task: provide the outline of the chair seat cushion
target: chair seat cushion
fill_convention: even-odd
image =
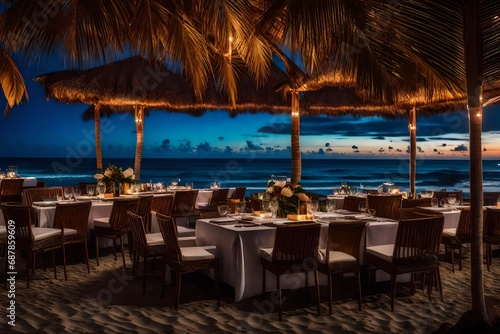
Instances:
[[[367,247],[366,249],[366,253],[376,256],[385,260],[385,261],[392,262],[393,255],[394,249],[394,244],[386,244],[388,245],[383,245]]]
[[[69,228],[64,228],[64,236],[68,236],[75,235],[79,232],[77,230]]]
[[[181,226],[177,226],[178,237],[194,237],[195,235],[195,230],[193,229],[188,228]]]
[[[270,262],[272,262],[272,254],[273,248],[261,248],[260,251],[260,256],[264,259]]]
[[[196,247],[196,237],[192,236],[187,236],[189,237],[178,237],[179,247]]]
[[[61,230],[57,228],[44,228],[36,227],[31,229],[34,237],[34,240],[37,241],[49,238],[56,236],[61,235]]]
[[[146,234],[146,238],[147,246],[153,246],[164,245],[164,241],[162,236],[161,233],[148,233],[150,234]]]
[[[215,255],[206,250],[204,247],[182,247],[181,249],[182,257],[182,261],[189,261],[206,260],[210,260],[215,259]]]
[[[339,251],[330,251],[329,254],[329,263],[353,262],[357,262],[357,259],[353,256],[347,253]],[[318,261],[323,262],[321,263],[326,263],[326,249],[320,249],[319,252]]]
[[[450,237],[456,236],[456,228],[446,228],[448,229],[444,229],[442,234],[444,235],[442,236],[452,236]]]
[[[101,217],[103,218],[98,218],[94,219],[94,226],[98,226],[103,227],[110,228],[109,217]]]

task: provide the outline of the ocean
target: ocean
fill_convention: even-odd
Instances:
[[[194,182],[195,188],[209,188],[210,182],[219,181],[222,187],[247,186],[247,194],[264,190],[271,175],[291,177],[291,159],[201,159],[191,158],[189,159],[143,159],[141,167],[141,182],[163,182],[166,186],[172,178],[179,178],[181,185],[189,181]],[[359,187],[362,183],[365,188],[374,189],[380,184],[390,181],[399,187],[401,191],[408,191],[409,183],[408,160],[404,157],[397,159],[302,159],[302,179],[300,183],[305,190],[326,195],[332,194],[332,189],[340,186],[340,182],[346,182],[352,187]],[[93,182],[96,169],[94,159],[36,158],[0,158],[0,168],[4,171],[11,165],[17,165],[19,176],[31,176],[46,182],[47,186],[64,186],[75,185],[81,182]],[[448,160],[418,159],[417,164],[417,192],[425,190],[462,190],[466,198],[469,193],[469,160]],[[483,165],[484,191],[500,191],[500,171],[499,160],[484,160]],[[134,165],[134,160],[117,158],[103,161],[104,168],[110,163],[125,169]]]

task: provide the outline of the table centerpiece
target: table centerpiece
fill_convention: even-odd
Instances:
[[[124,193],[124,185],[130,186],[130,185],[134,180],[134,171],[130,167],[124,171],[122,167],[118,167],[110,163],[107,168],[103,172],[99,172],[94,175],[94,178],[100,183],[104,183],[106,186],[106,193],[113,193],[114,197],[118,197],[121,191],[120,188]]]
[[[271,201],[277,201],[279,207],[277,216],[285,218],[289,215],[296,215],[307,214],[307,203],[310,199],[306,194],[303,188],[299,185],[293,185],[287,181],[279,180],[281,181],[271,180],[267,184],[267,189],[266,191],[269,195]]]

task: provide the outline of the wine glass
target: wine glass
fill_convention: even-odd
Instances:
[[[95,193],[95,185],[87,185],[87,193],[89,196],[93,196]]]
[[[456,194],[449,194],[447,198],[448,200],[449,205],[453,206],[456,202],[457,199]]]
[[[366,213],[367,211],[368,215],[373,217],[374,215],[375,217],[376,211],[375,209],[368,208],[367,210],[366,208]]]
[[[270,205],[270,201],[268,200],[263,200],[262,203],[262,207],[263,211],[269,211]]]
[[[106,191],[106,185],[103,183],[99,183],[97,187],[97,191],[98,195],[99,198],[102,199]]]
[[[447,207],[448,205],[448,199],[443,197],[443,199],[442,197],[439,201],[439,205],[442,207]]]
[[[327,199],[326,206],[327,212],[329,212],[329,213],[334,211],[336,207],[336,205],[335,200],[331,199],[329,199],[328,201]]]
[[[65,199],[71,200],[73,197],[73,189],[70,187],[65,187],[64,190],[64,195]]]
[[[246,209],[246,202],[244,201],[240,202],[238,202],[237,205],[237,209],[240,214],[241,214],[245,213]]]
[[[313,213],[318,211],[319,205],[319,201],[317,200],[311,200],[311,208],[313,211]]]
[[[229,209],[227,204],[220,204],[216,206],[220,217],[225,217],[228,213],[228,211]]]
[[[269,206],[270,210],[272,213],[272,218],[275,219],[277,215],[277,210],[278,212],[279,205],[277,200],[273,200],[269,201]]]
[[[73,196],[76,202],[78,200],[81,195],[81,191],[79,187],[80,186],[75,186],[73,189]]]
[[[437,207],[439,206],[439,202],[438,198],[433,197],[431,200],[431,207]]]
[[[358,205],[358,211],[362,212],[366,212],[367,210],[367,206],[366,201],[360,201]]]
[[[191,190],[195,187],[194,186],[193,182],[186,182],[186,188],[187,190]]]

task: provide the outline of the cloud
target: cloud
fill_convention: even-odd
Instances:
[[[164,139],[162,142],[161,148],[166,151],[170,150],[170,140],[168,139]]]
[[[432,151],[437,152],[438,152],[438,149],[436,148]]]
[[[377,151],[380,153],[382,153],[386,151],[382,148],[381,148]]]
[[[326,152],[332,152],[334,151],[330,148],[328,148],[327,147]]]
[[[488,150],[485,148],[483,148],[483,151],[486,152]]]
[[[187,140],[180,140],[180,143],[177,149],[178,151],[183,152],[192,152],[191,142]]]
[[[419,153],[423,153],[425,151],[421,148],[423,147],[417,146],[417,149]]]
[[[352,149],[357,150],[358,148],[358,146],[354,145],[353,144]]]
[[[224,139],[224,137],[223,136],[219,136],[218,139],[218,140],[223,141]]]
[[[199,152],[210,152],[214,150],[208,142],[203,142],[205,143],[201,143],[196,147],[196,151]]]
[[[393,147],[391,146],[388,147],[389,150],[393,150]]]
[[[318,153],[318,155],[325,155],[325,153],[323,149],[321,148],[319,148]]]
[[[450,151],[459,152],[464,152],[468,151],[468,149],[466,145],[464,144],[462,144],[455,147],[455,148]]]
[[[328,143],[325,143],[325,147],[330,147],[330,143],[326,142]]]
[[[402,152],[402,150],[398,148],[396,151],[397,152]]]
[[[370,139],[379,140],[384,140],[386,139],[385,136],[380,135],[378,136],[373,137]]]
[[[246,141],[247,147],[246,146],[245,150],[256,151],[260,151],[265,150],[262,147],[257,145],[253,144],[253,142],[249,140]]]
[[[355,150],[354,153],[360,153],[360,151],[359,150]]]
[[[226,153],[233,153],[233,149],[229,146],[226,146],[224,152],[224,153],[228,154]]]
[[[446,147],[447,145],[448,144],[444,143],[440,146],[442,147]]]

